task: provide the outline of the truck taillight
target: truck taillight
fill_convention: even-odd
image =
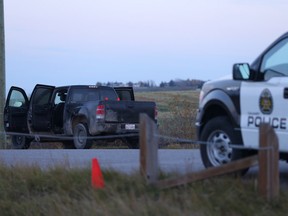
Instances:
[[[105,105],[98,105],[96,111],[96,119],[104,119],[105,117]]]

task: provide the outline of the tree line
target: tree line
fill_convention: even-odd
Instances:
[[[126,83],[120,82],[106,82],[108,83],[101,82],[97,82],[96,85],[99,86],[110,86],[114,87],[121,86],[127,86],[137,88],[137,87],[142,88],[158,88],[156,87],[163,88],[171,88],[175,87],[182,88],[187,88],[198,89],[202,88],[202,87],[205,82],[205,81],[202,80],[192,79],[183,80],[179,79],[174,79],[176,80],[171,80],[168,82],[161,81],[159,85],[158,85],[152,80],[145,81],[133,82],[130,81]]]

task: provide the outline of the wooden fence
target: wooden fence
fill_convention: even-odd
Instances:
[[[146,114],[141,114],[140,119],[140,171],[142,175],[146,180],[148,184],[152,184],[161,189],[177,186],[225,174],[231,173],[253,166],[259,166],[258,177],[258,194],[268,200],[271,200],[278,197],[279,193],[279,152],[278,139],[272,127],[266,123],[261,124],[260,128],[259,146],[258,155],[252,156],[225,164],[217,167],[213,167],[194,173],[189,173],[179,177],[160,180],[159,179],[158,146],[157,131],[157,127],[154,121],[149,118]]]

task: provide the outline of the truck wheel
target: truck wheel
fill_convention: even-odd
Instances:
[[[13,135],[11,139],[12,141],[12,147],[15,149],[28,149],[30,146],[31,140],[29,139],[25,136],[17,135]]]
[[[74,128],[73,132],[73,136],[74,146],[76,149],[87,149],[91,148],[92,144],[92,140],[90,139],[89,138],[89,134],[86,125],[85,125],[82,123],[78,123]]]
[[[217,117],[212,119],[204,126],[203,131],[199,139],[203,142],[207,142],[207,144],[201,144],[200,149],[202,161],[206,168],[211,167],[219,166],[228,163],[233,160],[241,159],[247,156],[247,151],[237,149],[233,149],[229,146],[230,144],[239,145],[241,141],[240,134],[236,133],[233,129],[233,127],[227,117],[220,116],[222,117]],[[243,170],[241,170],[239,174],[243,175],[247,172],[249,168]]]

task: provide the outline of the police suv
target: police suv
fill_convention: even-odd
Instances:
[[[233,64],[233,78],[207,82],[203,87],[200,94],[199,108],[196,119],[196,124],[198,140],[211,143],[208,145],[201,145],[200,150],[203,163],[206,167],[216,166],[227,163],[232,160],[242,158],[254,153],[256,151],[248,150],[231,149],[230,144],[242,145],[248,149],[257,149],[259,145],[259,127],[262,122],[268,122],[274,129],[278,137],[279,141],[280,158],[287,160],[288,146],[288,113],[286,109],[288,109],[288,32],[287,32],[270,45],[251,65],[244,63]]]

